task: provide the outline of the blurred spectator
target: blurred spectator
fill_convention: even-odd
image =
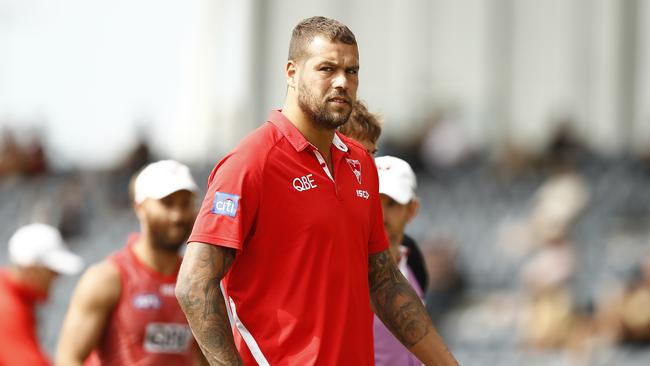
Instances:
[[[47,173],[48,168],[47,165],[47,161],[43,144],[40,136],[35,135],[25,149],[23,149],[22,165],[21,172],[26,175],[33,176],[41,175]]]
[[[549,172],[554,173],[560,173],[566,171],[571,171],[580,157],[586,150],[581,141],[577,138],[577,134],[573,128],[574,123],[569,119],[565,118],[558,121],[555,129],[542,160]]]
[[[43,174],[47,172],[47,161],[43,145],[40,137],[36,133],[32,138],[30,142],[25,146],[21,146],[15,137],[14,133],[9,130],[5,130],[3,136],[3,140],[0,146],[0,177],[12,176],[17,175],[34,176]]]
[[[532,168],[532,158],[522,149],[511,141],[507,140],[500,148],[496,155],[496,170],[500,178],[507,182],[511,179],[522,174],[523,173]]]
[[[0,146],[0,177],[4,177],[16,174],[20,172],[21,152],[20,148],[11,130],[4,130],[2,143]]]
[[[432,239],[425,246],[425,259],[430,280],[426,293],[426,307],[434,323],[437,323],[446,313],[457,302],[461,295],[464,287],[464,278],[458,266],[458,254],[455,240],[452,237],[440,236]]]
[[[110,196],[111,196],[111,202],[119,208],[123,208],[129,206],[130,202],[128,198],[128,189],[131,178],[137,171],[152,161],[152,155],[147,141],[141,134],[137,144],[120,164],[116,167],[112,173],[112,180]]]
[[[572,171],[580,158],[586,155],[587,150],[582,143],[577,137],[570,120],[566,119],[561,119],[555,122],[556,127],[550,139],[542,151],[534,151],[523,146],[510,139],[505,142],[497,155],[497,170],[502,178],[507,180],[526,173],[537,171],[541,171],[547,174],[558,174],[567,171]]]
[[[47,299],[51,285],[59,274],[75,274],[81,271],[83,264],[81,258],[69,251],[57,230],[50,226],[42,224],[33,224],[22,227],[16,231],[9,241],[9,249],[10,267],[0,270],[0,323],[2,330],[0,337],[0,365],[25,365],[36,366],[49,364],[48,359],[41,349],[36,334],[36,323],[34,308],[36,304]]]
[[[146,140],[142,137],[140,137],[135,147],[127,157],[118,168],[119,169],[129,172],[129,177],[143,167],[151,162],[152,158],[149,146]]]
[[[420,145],[420,150],[421,158],[425,167],[431,172],[435,172],[438,168],[442,168],[456,166],[470,157],[473,149],[467,132],[462,125],[459,111],[452,109],[447,109],[439,113],[433,115],[430,119],[429,124]]]
[[[650,344],[650,253],[642,259],[638,269],[619,294],[611,295],[605,299],[601,305],[601,323],[602,331],[604,332],[614,340],[630,344]]]
[[[62,236],[66,239],[81,235],[84,231],[89,220],[88,213],[85,209],[89,201],[87,194],[83,187],[81,173],[77,173],[68,179],[60,190],[58,195],[58,199],[60,210],[60,214],[58,227],[61,232]]]
[[[527,343],[539,347],[552,347],[565,345],[570,339],[576,315],[574,308],[574,300],[571,288],[571,281],[575,272],[575,255],[574,246],[570,239],[570,231],[573,224],[587,204],[589,192],[586,185],[575,173],[565,173],[549,179],[538,191],[535,204],[530,217],[529,225],[538,249],[531,259],[524,266],[522,276],[528,300],[528,304],[524,321],[524,337]]]

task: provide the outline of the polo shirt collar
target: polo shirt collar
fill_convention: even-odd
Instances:
[[[348,152],[348,148],[346,144],[342,141],[338,134],[338,131],[335,131],[335,132],[332,143],[341,151],[344,152]]]
[[[267,120],[274,124],[290,143],[296,151],[301,151],[313,145],[308,141],[291,121],[281,113],[281,110],[272,110]],[[348,152],[349,149],[339,136],[336,130],[333,138],[332,143],[336,148],[343,152]]]

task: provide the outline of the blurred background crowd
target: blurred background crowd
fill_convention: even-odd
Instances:
[[[172,157],[190,165],[197,182],[205,182],[212,166],[247,133],[263,122],[269,110],[281,106],[286,86],[282,76],[291,29],[299,20],[318,13],[343,21],[356,33],[361,56],[359,97],[385,118],[378,156],[389,154],[409,161],[418,175],[421,212],[406,231],[420,243],[430,273],[426,307],[461,365],[648,365],[650,361],[650,116],[650,0],[491,0],[327,1],[201,0],[169,2],[0,0],[0,242],[5,243],[18,226],[36,221],[57,225],[74,251],[91,264],[122,245],[127,235],[138,228],[127,194],[129,177],[145,163]],[[51,353],[76,276],[59,280],[48,304],[41,309],[40,337]],[[1,250],[0,263],[6,263],[6,250]]]

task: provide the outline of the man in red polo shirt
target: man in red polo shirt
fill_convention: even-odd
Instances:
[[[377,314],[406,346],[424,362],[431,365],[457,365],[435,331],[420,300],[391,259],[383,226],[376,168],[372,159],[361,145],[335,132],[348,118],[355,100],[358,83],[359,58],[355,37],[345,25],[322,16],[303,20],[294,28],[286,66],[287,96],[282,110],[271,112],[268,121],[246,138],[216,166],[209,178],[208,190],[192,232],[177,283],[176,294],[199,344],[210,363],[230,365],[373,365],[372,305]]]
[[[37,336],[37,321],[34,313],[36,304],[47,299],[51,286],[59,274],[73,275],[81,271],[83,264],[82,258],[69,251],[57,229],[45,224],[36,223],[20,227],[9,240],[9,259],[11,263],[9,267],[0,269],[0,324],[2,331],[0,335],[0,366],[43,366],[50,365],[50,361],[40,347]]]

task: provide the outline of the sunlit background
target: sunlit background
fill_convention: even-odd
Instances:
[[[269,110],[282,106],[286,89],[283,74],[291,31],[296,22],[313,15],[324,15],[345,22],[357,36],[361,63],[359,97],[385,120],[379,153],[406,158],[418,172],[422,210],[406,231],[417,240],[428,261],[431,280],[427,304],[437,326],[462,365],[649,365],[650,357],[650,201],[650,0],[331,0],[327,1],[203,0],[170,1],[0,0],[0,241],[5,243],[16,228],[31,221],[45,221],[60,226],[72,248],[93,263],[124,244],[128,233],[138,228],[126,195],[129,176],[147,161],[170,157],[189,164],[202,186],[212,166],[246,134],[264,122]],[[67,302],[77,278],[62,278],[41,314],[40,338],[51,356]],[[0,257],[6,263],[6,249]]]

